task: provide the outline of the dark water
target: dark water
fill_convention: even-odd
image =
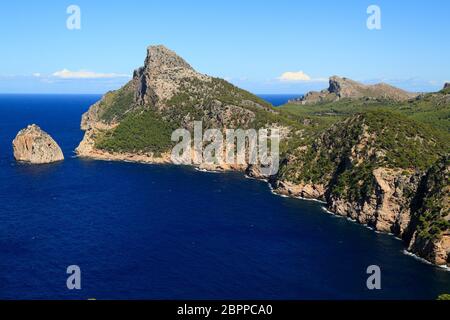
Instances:
[[[275,106],[280,106],[285,104],[290,100],[298,98],[299,98],[303,95],[297,94],[259,94],[258,96],[263,99],[271,103]]]
[[[99,96],[0,96],[0,233],[0,299],[36,299],[51,298],[88,299],[208,299],[213,298],[278,299],[435,298],[439,293],[450,292],[450,272],[420,262],[403,254],[402,243],[387,235],[377,234],[351,222],[324,213],[318,203],[278,197],[270,193],[265,183],[244,178],[241,174],[223,174],[201,173],[189,168],[118,163],[83,160],[71,157],[83,134],[79,129],[80,116]],[[55,165],[33,166],[15,163],[12,156],[11,142],[18,130],[31,123],[37,123],[59,142],[66,156],[66,161]],[[382,290],[374,292],[366,289],[366,267],[375,264],[382,269]],[[66,287],[66,268],[70,265],[79,265],[82,271],[82,291],[69,291]]]

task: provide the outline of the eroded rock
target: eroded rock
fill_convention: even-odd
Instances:
[[[45,164],[64,160],[64,156],[61,149],[51,136],[45,132],[37,125],[33,124],[24,129],[19,132],[13,142],[14,157],[18,161],[28,162],[34,164]]]

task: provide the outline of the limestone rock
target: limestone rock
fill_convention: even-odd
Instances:
[[[133,78],[134,85],[136,89],[135,98],[139,104],[143,105],[147,104],[151,104],[164,109],[163,102],[173,97],[178,91],[183,80],[187,78],[202,81],[210,81],[209,77],[195,71],[184,59],[180,57],[174,52],[161,45],[147,47],[147,56],[143,67],[135,70]]]
[[[63,154],[60,148],[50,135],[45,132],[35,124],[33,124],[24,129],[19,132],[13,142],[14,157],[18,161],[28,162],[34,164],[45,164],[64,160]]]
[[[274,182],[273,185],[277,193],[283,195],[294,197],[298,197],[306,199],[311,199],[324,200],[325,188],[323,185],[319,184],[306,183],[296,184],[286,181],[278,181],[280,180]]]
[[[332,211],[340,215],[348,217],[357,221],[362,224],[366,224],[378,231],[392,233],[398,236],[402,237],[410,222],[411,218],[410,208],[411,198],[408,194],[413,194],[416,190],[419,177],[414,174],[405,176],[401,170],[379,167],[372,172],[374,179],[374,185],[373,192],[369,194],[363,199],[359,201],[353,201],[343,197],[330,196],[328,200],[328,208]]]

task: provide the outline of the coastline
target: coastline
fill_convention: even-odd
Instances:
[[[286,192],[279,192],[274,188],[272,183],[267,177],[259,176],[251,176],[247,174],[245,169],[241,168],[225,167],[227,168],[218,167],[212,168],[208,167],[206,168],[193,164],[185,165],[192,168],[196,171],[206,173],[211,173],[218,174],[228,172],[240,172],[244,174],[244,178],[255,180],[267,183],[269,189],[272,194],[283,198],[288,198],[305,201],[314,202],[322,204],[321,209],[326,213],[334,217],[340,218],[344,218],[348,221],[356,224],[376,233],[388,235],[394,237],[395,239],[403,242],[403,240],[391,232],[380,231],[365,224],[360,223],[356,220],[329,210],[326,206],[328,203],[322,200],[314,198],[307,198],[290,194],[286,194]],[[93,148],[87,152],[84,150],[81,154],[77,148],[76,152],[76,158],[83,158],[98,161],[107,161],[133,163],[151,165],[177,165],[172,162],[169,153],[164,153],[159,158],[151,154],[112,153],[96,150]],[[406,248],[401,252],[423,263],[434,266],[446,271],[450,272],[450,268],[445,265],[439,265],[425,259],[409,251],[405,245]]]

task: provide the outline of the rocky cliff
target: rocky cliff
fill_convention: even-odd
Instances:
[[[272,182],[275,191],[282,194],[326,201],[326,208],[333,213],[353,219],[359,223],[367,225],[378,231],[391,233],[403,239],[411,251],[437,264],[450,264],[449,254],[450,248],[449,233],[450,229],[448,205],[449,201],[448,159],[445,155],[448,151],[446,142],[421,125],[398,114],[380,111],[358,114],[335,124],[317,137],[312,145],[301,146],[291,152],[283,163],[279,174]]]
[[[51,136],[49,135],[36,125],[33,124],[24,129],[19,132],[13,141],[14,158],[18,161],[28,162],[34,164],[45,164],[60,161],[64,159],[63,153],[57,143],[53,140]]]
[[[304,97],[290,101],[290,103],[307,104],[311,104],[337,101],[341,99],[371,99],[400,101],[404,101],[416,97],[418,94],[407,92],[384,83],[382,83],[371,85],[365,85],[347,78],[343,78],[336,76],[332,76],[329,80],[329,88],[318,92],[314,91],[307,93]]]
[[[417,254],[438,265],[450,265],[450,259],[449,255],[450,247],[450,174],[450,156],[444,156],[431,167],[422,178],[418,186],[418,190],[413,200],[411,208],[412,214],[412,220],[406,238],[409,244],[409,250]]]

